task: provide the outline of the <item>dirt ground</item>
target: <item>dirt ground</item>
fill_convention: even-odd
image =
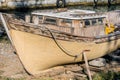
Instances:
[[[14,50],[11,45],[10,42],[6,41],[4,42],[0,42],[0,75],[2,76],[11,77],[15,78],[15,77],[19,78],[20,77],[25,77],[27,74],[23,68],[21,63],[17,55],[15,53],[14,55]]]
[[[83,63],[73,64],[65,65],[57,67],[50,69],[47,73],[43,73],[35,76],[29,75],[27,74],[22,65],[17,55],[17,54],[14,53],[14,50],[11,45],[9,41],[8,40],[6,41],[0,41],[0,80],[14,80],[18,79],[16,80],[44,80],[42,79],[47,80],[86,80],[87,75],[86,77],[84,69],[84,65]],[[90,67],[92,68],[90,69],[94,71],[90,71],[93,73],[91,74],[95,74],[96,70],[98,72],[102,70],[108,69],[107,67],[99,68]],[[11,78],[13,79],[3,79],[3,78],[1,79],[1,77],[4,77]],[[110,67],[109,64],[108,67]],[[113,67],[113,64],[112,65]]]

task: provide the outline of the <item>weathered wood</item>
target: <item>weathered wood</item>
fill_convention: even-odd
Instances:
[[[87,75],[80,73],[76,73],[71,71],[67,71],[67,75],[75,76],[80,77],[87,77]]]
[[[42,76],[43,78],[43,76],[47,77],[51,77],[62,74],[65,72],[65,68],[62,66],[58,66],[56,67],[42,71],[42,72],[34,76]]]
[[[9,30],[8,31],[7,25],[8,25],[10,24],[6,24],[6,23],[5,19],[4,19],[2,14],[0,12],[0,17],[4,26],[6,30],[6,32],[11,42],[13,43],[12,38],[11,38]]]
[[[89,80],[92,80],[91,73],[89,67],[87,58],[86,53],[86,51],[82,51],[84,52],[82,53],[84,58],[85,63],[87,72],[89,74],[87,74],[89,78]]]
[[[66,71],[68,71],[79,72],[83,70],[83,68],[79,65],[72,64],[74,65],[72,65],[71,63],[70,65],[66,65],[64,66]]]
[[[75,28],[69,27],[65,27],[59,26],[61,27],[57,26],[59,27],[53,26],[48,26],[50,25],[46,26],[50,29],[51,29],[52,32],[55,32],[55,35],[59,35],[58,34],[60,35],[55,37],[58,39],[64,39],[66,38],[62,38],[62,36],[65,37],[68,37],[66,39],[69,40],[73,39],[71,40],[84,41],[93,41],[97,43],[103,43],[103,42],[115,40],[120,38],[120,36],[117,34],[116,34],[113,36],[109,37],[105,36],[100,38],[88,37],[80,36],[71,34],[71,30]],[[44,35],[43,32],[42,34],[40,30],[43,29],[45,29],[46,30],[45,33],[47,30],[43,27],[47,25],[41,25],[37,26],[29,23],[27,24],[21,21],[15,20],[11,20],[13,21],[9,23],[14,23],[12,24],[16,25],[16,28],[14,25],[14,29],[19,30],[25,31],[26,30],[28,32],[36,33],[40,35],[48,36],[49,35]],[[27,27],[23,27],[22,25],[26,26]],[[31,29],[28,28],[32,27],[31,28]],[[19,26],[17,26],[18,24]],[[21,27],[19,27],[20,25]],[[91,31],[93,31],[92,29]],[[60,37],[61,34],[61,38]],[[49,34],[49,31],[48,32]]]
[[[33,21],[35,25],[38,25],[39,23],[39,17],[38,16],[34,16]]]
[[[19,30],[24,31],[31,32],[35,33],[38,32],[38,34],[44,35],[44,33],[41,33],[41,29],[42,31],[46,32],[47,31],[50,35],[50,32],[43,26],[45,25],[41,26],[35,27],[32,26],[36,26],[32,24],[25,24],[18,21],[13,21],[9,23],[14,23],[12,24],[16,25],[16,26],[17,27],[13,29],[15,29],[18,28]],[[52,32],[56,34],[55,35],[59,34],[60,36],[61,34],[61,38],[62,36],[66,37],[68,37],[64,39],[67,39],[68,38],[68,40],[72,40],[76,39],[77,40],[84,41],[84,39],[86,39],[92,41],[94,39],[91,37],[81,37],[83,36],[80,37],[71,35],[70,33],[62,32],[64,30],[64,28],[69,28],[67,29],[71,30],[71,27],[56,27],[59,29],[55,31],[54,29],[51,29]],[[63,28],[63,30],[61,31],[60,32],[59,28]],[[57,36],[56,37],[58,40],[60,38],[61,39],[59,36]],[[25,27],[21,26],[24,24],[24,26],[27,26]],[[45,36],[49,36],[50,37],[49,35],[45,35]],[[31,26],[31,29],[28,28],[30,28]],[[19,25],[18,27],[17,25]],[[11,27],[12,27],[12,26],[11,25]],[[50,27],[49,26],[49,28],[50,28]],[[42,29],[43,29],[44,30],[42,30]],[[32,31],[30,31],[30,30],[31,30]],[[71,37],[72,36],[74,37]],[[87,39],[87,38],[88,38],[89,39]]]
[[[60,26],[61,24],[63,25],[61,22],[63,20],[56,18],[55,17],[56,20],[60,20],[60,22],[55,22],[57,23],[55,25],[49,24],[44,24],[44,22],[46,18],[45,16],[42,16],[42,21],[43,19],[42,23],[38,23],[40,22],[38,16],[34,15],[33,16],[33,22],[36,24],[34,25],[31,23],[25,23],[24,21],[15,19],[11,16],[10,15],[8,19],[7,17],[8,23],[10,20],[10,23],[11,27],[17,30],[19,30],[28,32],[32,33],[31,32],[39,35],[43,35],[46,36],[51,37],[50,34],[49,30],[47,30],[47,28],[51,30],[53,34],[54,33],[55,33],[54,36],[58,39],[70,40],[75,41],[87,41],[85,42],[89,41],[90,43],[90,41],[98,43],[102,43],[108,41],[106,42],[110,41],[115,40],[120,38],[119,34],[112,35],[111,37],[107,36],[99,38],[95,37],[97,36],[101,36],[101,33],[103,36],[104,32],[104,25],[100,25],[96,26],[97,25],[87,27],[85,28],[81,28],[80,25],[80,21],[76,20],[73,20],[73,25],[70,26],[72,27],[68,27],[68,25],[66,28],[65,24],[64,26]],[[102,13],[92,13],[92,14],[88,14],[94,16],[93,15],[93,14],[95,15],[100,15],[100,16],[104,13],[100,14]],[[53,19],[55,19],[52,16],[51,18]],[[22,26],[27,26],[25,27]],[[89,15],[87,14],[85,14],[87,15]],[[83,24],[85,24],[84,22]],[[37,25],[39,26],[36,26]],[[22,27],[19,27],[20,26]]]

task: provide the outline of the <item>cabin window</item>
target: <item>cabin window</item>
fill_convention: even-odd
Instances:
[[[72,20],[68,19],[62,19],[61,24],[61,26],[70,27],[72,26]]]
[[[96,19],[92,19],[92,25],[97,25],[97,23]]]
[[[39,17],[38,15],[39,21],[39,23],[42,23],[43,18],[44,17],[40,15]]]
[[[38,16],[40,20],[41,19],[42,21],[43,17],[44,16]]]
[[[47,17],[45,19],[45,23],[52,24],[56,25],[54,24],[56,24],[56,19],[55,18]]]
[[[103,24],[103,19],[101,18],[99,19],[98,20],[98,24]]]
[[[66,23],[72,23],[72,20],[68,19],[63,19],[63,22]]]
[[[89,20],[85,20],[85,26],[90,26],[90,21]]]

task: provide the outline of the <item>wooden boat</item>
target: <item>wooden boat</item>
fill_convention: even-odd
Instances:
[[[98,13],[92,12],[94,11],[78,10],[68,10],[61,12],[57,11],[47,12],[34,12],[31,14],[32,18],[32,20],[27,20],[31,18],[28,15],[26,22],[23,20],[18,19],[13,16],[9,14],[1,14],[1,18],[2,22],[3,23],[9,38],[13,45],[18,55],[26,70],[31,74],[39,74],[40,72],[52,67],[63,64],[80,62],[84,60],[82,56],[82,52],[87,51],[86,53],[87,57],[89,60],[97,58],[105,55],[119,48],[120,48],[120,32],[118,31],[114,32],[110,34],[106,35],[104,29],[104,21],[107,19],[106,14]],[[31,21],[33,22],[28,22]]]

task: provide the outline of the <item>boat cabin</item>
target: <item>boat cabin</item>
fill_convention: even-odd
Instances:
[[[65,32],[76,35],[85,36],[90,36],[92,37],[98,35],[104,35],[104,22],[103,24],[105,17],[106,19],[106,15],[99,13],[95,13],[94,11],[82,10],[66,10],[68,11],[60,12],[33,12],[32,14],[32,18],[31,22],[32,22],[37,25],[44,25],[51,29],[54,29]],[[30,22],[30,20],[26,19],[26,22]]]

